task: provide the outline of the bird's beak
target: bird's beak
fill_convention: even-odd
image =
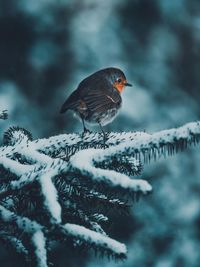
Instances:
[[[132,87],[132,84],[126,82],[125,85],[126,86]]]

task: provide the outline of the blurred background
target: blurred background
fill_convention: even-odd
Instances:
[[[200,1],[195,0],[80,0],[0,0],[0,110],[7,109],[9,113],[9,120],[0,122],[0,135],[12,124],[24,127],[33,133],[34,138],[46,137],[62,133],[82,131],[82,125],[70,112],[64,115],[58,113],[63,102],[83,78],[101,68],[112,66],[120,68],[125,72],[128,80],[134,86],[125,90],[123,94],[123,105],[120,114],[114,122],[105,128],[109,131],[145,130],[150,133],[163,129],[175,127],[200,118]],[[123,217],[116,215],[115,222],[111,228],[110,236],[127,244],[129,253],[126,261],[120,262],[94,257],[93,253],[80,254],[66,249],[55,251],[55,266],[116,267],[199,267],[200,257],[200,162],[199,148],[197,147],[146,166],[142,177],[150,181],[155,193],[142,199],[132,207],[131,216]],[[11,258],[7,251],[0,247],[0,266],[21,266],[16,255]]]

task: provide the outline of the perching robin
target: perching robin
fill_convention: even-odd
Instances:
[[[121,94],[125,86],[133,86],[128,83],[124,74],[120,69],[115,68],[111,67],[97,71],[80,82],[77,88],[68,98],[64,103],[61,108],[60,113],[64,113],[68,110],[73,110],[81,119],[83,124],[84,132],[90,131],[85,127],[85,121],[94,124],[99,124],[100,127],[104,135],[104,141],[105,139],[105,133],[101,127],[109,123],[114,119],[118,112],[121,106],[122,102]]]

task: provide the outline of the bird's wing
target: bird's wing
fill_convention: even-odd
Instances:
[[[65,112],[69,109],[76,110],[78,108],[79,104],[81,97],[80,99],[80,95],[78,91],[79,90],[75,90],[67,99],[64,103],[61,108],[60,113],[64,113]]]
[[[72,93],[67,99],[64,103],[61,108],[60,113],[63,113],[70,109],[75,110],[77,110],[79,107],[81,101],[83,101],[84,96],[88,94],[88,91],[95,89],[94,83],[94,79],[89,78],[91,77],[86,77],[78,86],[77,89],[73,92]]]
[[[91,112],[100,112],[105,110],[106,109],[111,108],[117,104],[121,105],[121,97],[117,90],[113,88],[111,84],[106,80],[102,80],[100,81],[96,79],[95,80],[91,80],[85,79],[84,81],[79,84],[78,88],[72,93],[64,103],[61,108],[60,113],[63,113],[69,109],[80,111],[81,113],[86,111]]]
[[[102,82],[97,85],[96,84],[95,90],[89,90],[85,95],[83,99],[89,111],[93,113],[94,112],[103,112],[108,109],[110,109],[113,107],[115,107],[121,104],[121,97],[117,90],[113,88],[111,84],[105,83],[107,84],[103,84]]]

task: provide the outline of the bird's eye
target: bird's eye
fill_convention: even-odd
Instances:
[[[120,79],[119,77],[117,80],[118,83],[121,83],[122,81],[121,77]]]

